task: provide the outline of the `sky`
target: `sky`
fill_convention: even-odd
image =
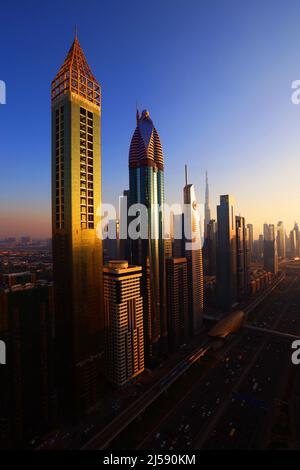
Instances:
[[[256,236],[261,233],[263,222],[274,223],[282,219],[289,231],[295,220],[300,221],[300,105],[291,104],[292,82],[300,78],[300,1],[295,0],[154,0],[147,2],[133,0],[45,1],[12,1],[1,4],[0,51],[0,79],[6,82],[7,103],[0,106],[0,237],[28,235],[47,238],[51,234],[50,163],[50,84],[64,60],[74,38],[76,24],[79,40],[91,68],[102,87],[102,202],[117,204],[118,197],[128,185],[128,150],[135,124],[136,102],[141,110],[147,108],[160,135],[164,151],[166,203],[181,202],[184,182],[184,164],[188,163],[190,183],[194,183],[199,201],[203,203],[206,168],[209,176],[212,213],[215,217],[219,194],[232,194],[236,201],[236,210],[254,225]]]

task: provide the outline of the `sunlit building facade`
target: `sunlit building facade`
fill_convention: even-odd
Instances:
[[[99,399],[100,378],[99,373],[103,345],[102,242],[97,236],[96,229],[101,217],[96,213],[101,203],[101,152],[100,148],[101,114],[101,92],[99,84],[93,75],[78,41],[76,37],[61,68],[52,82],[51,90],[52,108],[52,209],[54,290],[58,363],[58,388],[60,408],[61,413],[72,419],[92,411]]]
[[[141,286],[142,268],[137,266],[130,266],[127,261],[112,260],[103,268],[104,274],[104,295],[105,317],[105,353],[107,372],[110,381],[118,387],[123,387],[144,371],[144,347],[143,324],[143,300],[141,294]]]
[[[202,241],[200,229],[200,214],[196,196],[195,189],[193,184],[187,184],[187,180],[183,191],[184,205],[184,251],[188,267],[188,294],[189,316],[189,331],[191,336],[197,334],[201,329],[203,318],[204,296],[203,260],[202,255]]]
[[[253,245],[254,241],[253,234],[253,224],[247,224],[247,238],[248,242],[249,258],[250,263],[253,255]]]
[[[241,216],[235,216],[236,230],[236,240],[237,262],[237,295],[239,301],[243,300],[248,294],[249,268],[249,254],[247,232],[247,228],[245,224],[245,218]]]
[[[281,221],[279,221],[277,225],[277,238],[276,236],[277,243],[278,258],[283,259],[286,257],[286,234],[283,222]]]
[[[274,274],[278,273],[278,261],[277,244],[275,230],[275,226],[272,224],[264,224],[264,248],[263,252],[264,268],[265,270]]]
[[[218,244],[217,247],[217,276],[216,280],[217,296],[217,300],[220,307],[225,311],[230,311],[237,301],[237,256],[236,237],[235,214],[235,205],[233,197],[229,195],[222,195],[220,198],[220,203],[217,207]]]
[[[144,205],[147,209],[148,223],[146,239],[139,238],[131,241],[132,264],[142,266],[143,271],[142,284],[142,291],[144,306],[144,331],[146,360],[151,360],[161,354],[167,346],[167,322],[165,298],[165,281],[163,223],[163,212],[158,210],[164,202],[164,168],[163,153],[159,135],[153,124],[148,111],[144,110],[141,115],[137,111],[137,125],[131,141],[129,153],[129,206],[139,203]],[[142,231],[146,228],[141,226]]]

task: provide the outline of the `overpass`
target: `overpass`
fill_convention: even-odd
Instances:
[[[294,335],[287,333],[282,332],[275,330],[253,326],[249,324],[246,324],[242,326],[244,327],[242,328],[254,331],[261,332],[266,334],[278,336],[280,337],[289,339],[293,341],[295,340],[299,340],[300,338],[300,336]]]

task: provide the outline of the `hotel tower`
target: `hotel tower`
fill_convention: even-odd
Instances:
[[[143,326],[143,300],[141,294],[141,286],[142,268],[138,266],[129,266],[127,261],[110,260],[104,268],[104,285],[105,339],[105,354],[107,374],[111,382],[118,387],[122,387],[127,384],[140,374],[144,369],[144,349]]]
[[[63,64],[52,82],[51,90],[52,110],[52,209],[54,284],[58,373],[58,397],[61,411],[66,417],[77,418],[91,411],[99,399],[99,363],[102,352],[103,339],[102,274],[102,244],[95,231],[100,218],[97,213],[101,203],[101,154],[100,145],[101,92],[99,84],[93,75],[76,36]]]
[[[184,225],[185,247],[185,256],[187,260],[188,286],[188,299],[189,321],[189,332],[192,337],[199,332],[202,326],[204,303],[204,285],[203,270],[202,247],[202,242],[200,222],[200,212],[196,197],[195,188],[193,184],[188,184],[187,175],[187,166],[185,167],[186,183],[183,191],[184,203]]]
[[[132,242],[132,264],[142,266],[142,288],[144,316],[145,357],[148,361],[160,354],[167,344],[167,324],[165,300],[165,279],[163,225],[163,213],[157,209],[164,203],[164,167],[162,147],[158,133],[153,124],[148,111],[144,110],[140,116],[137,111],[137,125],[132,138],[129,153],[129,182],[130,186],[129,197],[129,206],[137,203],[142,204],[147,208],[148,226],[148,235],[147,239],[138,238]],[[142,232],[144,227],[140,227]]]

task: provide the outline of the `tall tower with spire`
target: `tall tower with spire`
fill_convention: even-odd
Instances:
[[[194,185],[188,183],[188,178],[187,165],[185,165],[185,185],[183,190],[184,210],[184,237],[185,245],[184,249],[187,262],[188,292],[189,331],[190,335],[193,336],[199,332],[201,328],[203,319],[204,298],[203,294],[204,290],[203,269],[202,248],[202,244],[200,228],[200,214]]]
[[[158,209],[164,202],[164,164],[162,147],[158,133],[150,117],[149,111],[144,110],[141,115],[137,109],[136,118],[137,125],[131,141],[129,153],[129,206],[139,203],[146,206],[148,215],[148,239],[139,238],[131,241],[132,245],[132,260],[133,264],[142,266],[142,285],[145,347],[145,355],[148,362],[160,354],[167,343],[167,322],[165,300],[165,277],[164,254],[163,223],[163,213]]]
[[[101,145],[100,141],[101,121],[101,89],[88,64],[79,43],[77,34],[63,64],[51,84],[52,118],[52,217],[54,284],[58,365],[58,395],[61,411],[67,417],[73,419],[85,414],[94,408],[99,396],[100,379],[99,375],[103,341],[102,274],[102,241],[97,237],[96,228],[101,219],[97,212],[101,203]]]
[[[204,230],[204,234],[205,240],[207,237],[207,228],[209,223],[211,219],[211,214],[209,196],[209,190],[208,175],[206,170],[205,177],[205,211]]]

